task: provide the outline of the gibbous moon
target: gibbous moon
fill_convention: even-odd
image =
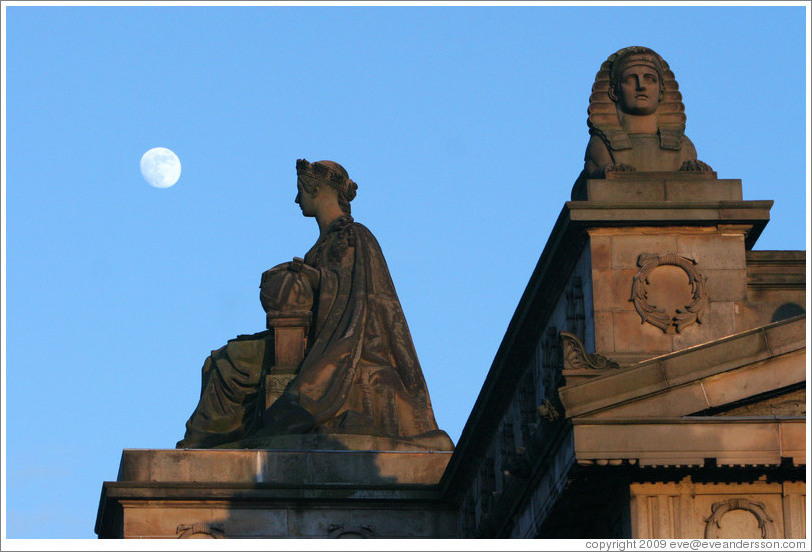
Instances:
[[[176,154],[167,148],[158,147],[149,150],[142,157],[140,163],[141,172],[145,180],[154,187],[159,188],[167,188],[173,186],[179,179],[181,172],[181,166],[180,161]]]

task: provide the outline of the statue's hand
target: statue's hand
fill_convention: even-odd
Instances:
[[[680,165],[679,171],[700,172],[712,172],[712,168],[707,164],[699,160],[687,160]]]
[[[266,313],[282,313],[286,312],[310,310],[313,305],[314,291],[320,277],[319,271],[304,263],[302,259],[295,258],[290,262],[282,263],[264,272],[260,286],[260,301]]]
[[[297,266],[290,269],[298,271],[307,278],[313,290],[318,289],[321,275],[319,271],[311,266],[304,263],[301,259],[295,258],[291,266]]]
[[[604,167],[604,173],[615,172],[635,172],[636,168],[630,165],[625,164],[621,163],[616,163],[612,164],[609,164]]]

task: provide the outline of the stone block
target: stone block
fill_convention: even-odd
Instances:
[[[760,394],[800,383],[805,381],[805,354],[801,352],[797,352],[770,359],[769,363],[759,362],[745,366],[732,372],[726,372],[707,378],[703,383],[705,395],[710,407],[717,407],[725,405]]]
[[[221,524],[227,532],[223,535],[227,538],[257,538],[280,537],[288,536],[288,516],[289,510],[285,508],[265,508],[261,507],[245,508],[225,508],[213,509],[212,514],[212,522]]]
[[[719,233],[694,235],[682,234],[677,236],[677,250],[679,254],[692,259],[697,262],[697,267],[701,272],[712,269],[746,269],[746,264],[744,242],[744,233],[724,234]]]
[[[611,203],[643,203],[662,202],[666,200],[665,186],[661,179],[643,180],[636,181],[632,180],[617,181],[600,179],[600,180],[587,180],[587,196],[589,201]]]
[[[608,411],[595,413],[594,418],[637,418],[676,417],[682,416],[688,413],[699,412],[709,407],[701,384],[697,382],[671,390],[667,393],[656,394],[648,398],[617,406]]]
[[[656,363],[650,363],[642,366],[629,368],[612,375],[597,379],[589,380],[579,385],[563,387],[559,389],[559,396],[565,408],[566,416],[570,418],[630,399],[650,393],[654,393],[665,390],[668,386],[660,365]]]
[[[591,264],[592,270],[600,270],[611,269],[612,258],[611,247],[611,238],[608,236],[595,235],[590,232],[590,246]]]
[[[706,285],[707,292],[712,302],[723,302],[742,301],[746,299],[747,293],[747,279],[746,270],[742,269],[723,270],[705,269],[700,269],[700,273],[707,278]]]
[[[323,537],[329,534],[330,527],[339,526],[349,527],[352,523],[352,512],[347,509],[322,507],[324,508],[292,508],[288,513],[288,521],[287,534],[291,537]]]
[[[437,484],[451,456],[450,452],[419,452],[295,450],[270,451],[266,450],[154,450],[124,449],[118,481],[170,482],[285,483],[295,481],[305,484],[388,484],[397,483],[420,484]]]
[[[586,185],[588,200],[593,202],[616,203],[704,202],[709,203],[720,201],[742,201],[741,180],[717,180],[714,175],[693,174],[687,173],[641,172],[633,175],[629,174],[611,173],[604,179],[588,179]]]
[[[624,353],[649,353],[653,356],[672,351],[672,335],[665,333],[660,329],[650,324],[642,322],[640,316],[635,310],[627,312],[613,312],[613,325],[615,352]]]
[[[735,319],[735,302],[719,302],[711,300],[703,315],[701,324],[697,323],[687,327],[678,334],[674,334],[672,344],[673,350],[680,350],[714,340],[736,334]]]
[[[629,234],[612,236],[612,269],[630,269],[639,270],[637,263],[639,256],[644,253],[659,253],[676,252],[678,248],[678,235],[670,235],[659,229],[657,234]]]
[[[177,528],[181,525],[199,523],[207,524],[213,522],[212,515],[212,509],[210,505],[194,507],[168,506],[155,505],[150,507],[142,507],[124,506],[124,538],[177,538]]]
[[[740,201],[743,197],[741,180],[736,179],[712,180],[683,179],[676,178],[665,180],[665,201],[686,202]]]
[[[397,524],[393,525],[391,512],[380,511],[375,509],[363,510],[355,510],[351,512],[351,518],[350,522],[353,527],[367,526],[378,538],[418,538],[430,531],[430,525],[427,521],[425,512],[408,508],[405,505],[398,510]]]
[[[755,362],[767,357],[768,353],[762,336],[758,332],[739,336],[733,339],[717,342],[711,347],[701,347],[686,351],[680,355],[664,358],[660,362],[669,385],[675,385],[701,377],[723,371],[729,366],[741,365],[744,361]]]
[[[610,354],[615,351],[613,319],[613,314],[611,311],[597,310],[594,313],[595,351],[601,354]]]
[[[785,352],[798,350],[805,347],[806,319],[801,318],[796,321],[786,324],[780,324],[773,326],[768,326],[764,330],[767,346],[772,354],[780,354]]]
[[[634,311],[634,306],[630,299],[633,279],[638,271],[631,269],[624,270],[592,270],[592,279],[593,306],[597,310],[619,310]]]

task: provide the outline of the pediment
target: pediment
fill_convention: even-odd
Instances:
[[[805,384],[800,385],[777,391],[770,392],[716,408],[694,413],[692,416],[738,417],[806,417],[806,391]]]
[[[610,371],[602,370],[602,375],[560,388],[559,393],[568,418],[632,419],[689,417],[702,413],[715,416],[734,411],[736,416],[801,415],[797,406],[779,404],[794,398],[777,399],[804,386],[806,379],[806,320],[804,315],[750,330],[714,341]]]
[[[566,415],[573,425],[575,458],[579,464],[618,465],[624,463],[646,466],[714,466],[783,465],[786,461],[796,466],[806,464],[805,384],[806,380],[806,320],[803,316],[772,324],[629,366],[602,370],[601,374],[558,389]]]

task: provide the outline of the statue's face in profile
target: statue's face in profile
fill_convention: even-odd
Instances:
[[[623,112],[635,115],[652,115],[656,110],[659,102],[660,88],[660,79],[656,70],[648,65],[633,65],[627,67],[622,71],[613,100],[617,102]]]
[[[315,216],[315,197],[309,193],[307,191],[304,187],[301,179],[299,179],[297,183],[297,194],[294,202],[299,205],[304,216],[309,217]]]

